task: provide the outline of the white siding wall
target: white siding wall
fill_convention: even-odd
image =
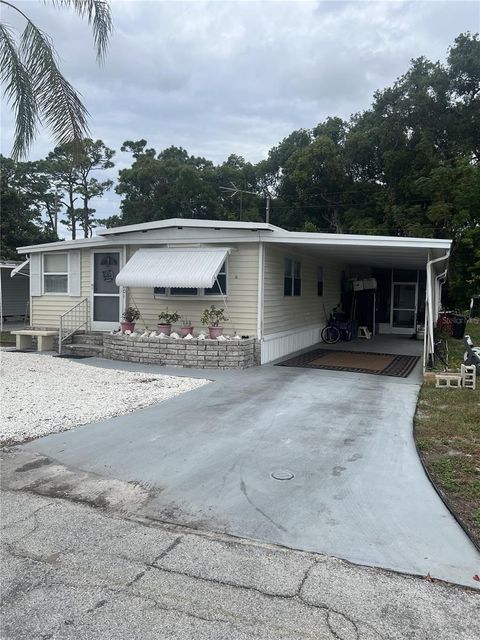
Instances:
[[[227,299],[229,322],[225,324],[225,333],[231,334],[235,331],[242,335],[256,336],[258,275],[258,243],[247,243],[235,245],[231,243],[224,243],[234,249],[228,258],[228,294]],[[168,307],[170,312],[176,311],[182,316],[188,317],[192,321],[196,333],[203,329],[200,318],[204,309],[212,304],[218,307],[224,307],[223,300],[212,296],[186,299],[174,296],[166,298],[154,297],[153,288],[127,288],[127,305],[137,305],[143,317],[138,322],[139,328],[143,328],[145,323],[149,328],[154,329],[158,322],[158,315]],[[131,246],[127,248],[129,258],[139,247]]]
[[[262,350],[262,363],[271,361],[314,344],[320,341],[320,333],[325,323],[324,304],[327,314],[340,302],[341,292],[341,280],[343,265],[331,259],[297,250],[292,247],[274,246],[266,244],[265,252],[264,309]],[[302,295],[298,297],[284,296],[284,264],[287,257],[302,260]],[[317,296],[317,273],[319,265],[323,267],[324,275],[324,296]]]
[[[340,300],[342,264],[320,256],[266,244],[265,248],[264,311],[263,323],[262,362],[267,362],[319,342],[320,332],[324,325],[323,303],[328,313]],[[225,324],[226,333],[237,332],[242,335],[256,336],[257,326],[258,282],[258,259],[259,251],[257,243],[244,243],[236,245],[228,243],[235,250],[229,255],[227,304],[231,322]],[[158,321],[158,314],[167,307],[191,319],[197,332],[201,329],[200,317],[204,309],[211,304],[223,306],[222,299],[205,298],[181,299],[176,297],[154,298],[152,288],[127,288],[127,305],[134,304],[139,307],[142,317],[138,324],[140,329],[146,324],[149,328],[155,328]],[[81,249],[81,293],[80,297],[52,295],[34,296],[32,302],[31,323],[37,327],[58,327],[60,315],[91,294],[91,249]],[[302,261],[302,295],[298,297],[287,297],[283,296],[284,261],[287,256],[298,258]],[[321,265],[324,269],[324,297],[317,297],[317,268]],[[127,258],[134,254],[136,246],[127,247]]]
[[[82,249],[80,261],[80,296],[56,295],[32,296],[31,322],[32,326],[37,327],[57,328],[59,325],[59,318],[61,314],[66,312],[76,304],[86,297],[90,296],[91,267],[90,264],[90,249]]]

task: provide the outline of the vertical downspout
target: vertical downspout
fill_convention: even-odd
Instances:
[[[31,292],[31,273],[30,269],[31,265],[31,262],[29,262],[29,326],[33,328],[33,306],[32,304],[33,300]],[[31,260],[31,256],[29,253],[28,256],[29,261]],[[43,278],[43,273],[42,271],[41,277]],[[25,327],[25,322],[24,325]]]
[[[264,244],[261,240],[260,231],[259,234],[258,266],[257,306],[257,340],[259,341],[260,355],[261,358],[261,344],[263,336],[264,296],[264,262],[265,248]]]
[[[435,259],[428,260],[427,265],[426,294],[426,314],[427,316],[425,325],[424,362],[424,369],[425,371],[428,356],[434,352],[434,339],[433,330],[434,321],[433,317],[434,313],[434,303],[432,287],[432,270],[434,264],[449,259],[450,254],[450,250],[448,250],[445,255]],[[435,287],[437,283],[437,276],[435,279]]]
[[[122,314],[129,305],[129,296],[128,292],[127,287],[122,287],[120,298],[120,307],[124,307],[120,309],[120,318]],[[123,263],[121,266],[122,269],[126,265],[127,261],[127,245],[124,244],[122,248],[121,253]]]
[[[0,269],[0,331],[4,332],[3,331],[3,307],[2,288],[2,273],[3,271],[4,270]]]
[[[426,281],[425,300],[424,323],[424,329],[423,352],[423,372],[424,374],[427,366],[428,350],[429,322],[430,314],[430,298],[429,294],[431,283],[430,270],[429,266],[430,260],[430,252],[429,250],[428,255],[426,270]]]

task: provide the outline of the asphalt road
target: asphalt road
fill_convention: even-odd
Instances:
[[[103,482],[102,501],[91,490],[99,480],[84,474],[77,475],[76,491],[62,497],[61,485],[49,485],[45,475],[41,481],[41,468],[49,468],[44,459],[11,452],[4,455],[7,488],[3,490],[1,500],[2,601],[1,618],[1,640],[221,640],[310,640],[477,640],[480,635],[480,595],[472,590],[381,570],[355,566],[333,558],[229,537],[139,520],[128,513],[129,505],[141,503],[148,495],[147,489],[112,480]],[[38,483],[27,492],[20,486],[36,475]]]

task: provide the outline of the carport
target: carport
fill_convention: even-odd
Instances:
[[[290,232],[283,235],[275,233],[264,239],[266,246],[282,247],[287,253],[308,256],[319,264],[331,261],[342,265],[342,282],[338,286],[337,301],[349,317],[370,328],[375,343],[378,335],[403,336],[411,337],[418,333],[423,342],[422,356],[424,369],[434,351],[434,330],[441,305],[442,286],[446,279],[451,241],[443,239],[304,233]],[[311,339],[312,333],[303,345],[300,335],[304,327],[299,327],[299,340],[289,342],[301,349],[317,342]],[[390,345],[402,349],[403,341],[391,340]],[[283,349],[282,355],[295,352],[293,348],[287,351]],[[269,266],[268,261],[264,269],[268,272]],[[265,336],[264,341],[268,343],[269,336]],[[365,340],[365,350],[370,349]],[[333,301],[332,293],[328,301]]]

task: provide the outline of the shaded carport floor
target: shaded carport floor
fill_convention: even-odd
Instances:
[[[358,563],[432,576],[475,587],[471,577],[480,570],[480,557],[471,542],[453,519],[426,478],[415,449],[412,434],[412,422],[419,386],[414,381],[361,374],[267,366],[236,372],[183,371],[91,359],[84,363],[111,368],[201,376],[215,379],[213,383],[160,404],[130,414],[34,441],[21,448],[46,454],[65,465],[117,479],[139,483],[157,490],[142,512],[149,517],[340,557]],[[271,478],[272,471],[288,469],[296,476],[287,482]]]

